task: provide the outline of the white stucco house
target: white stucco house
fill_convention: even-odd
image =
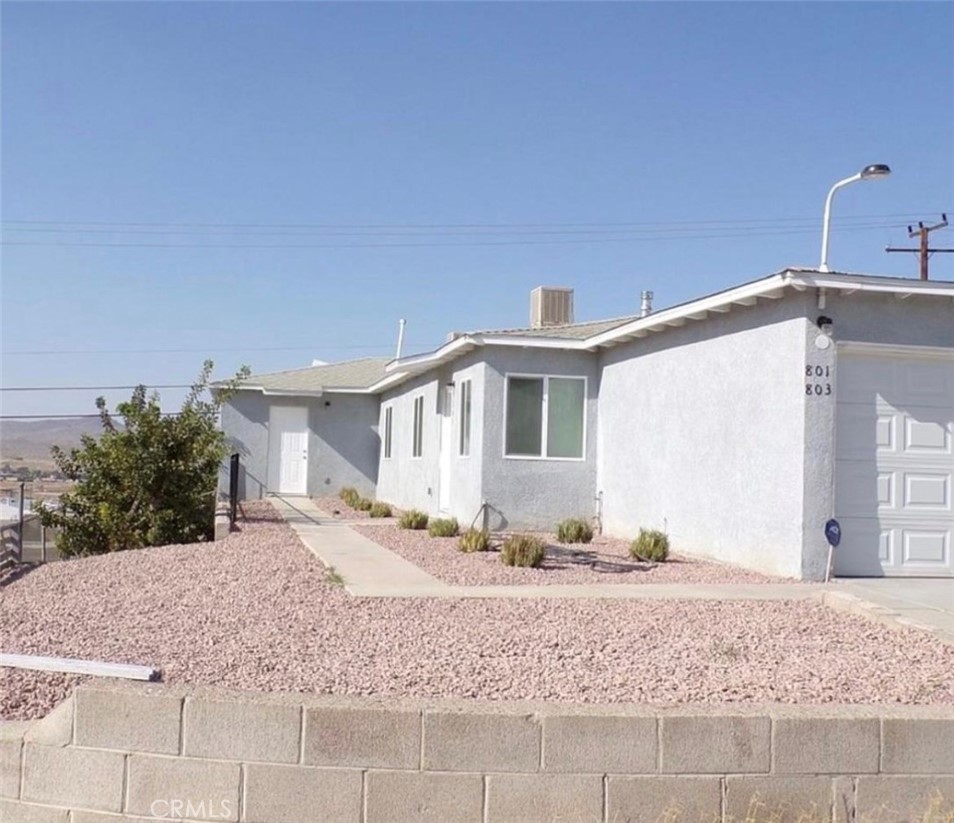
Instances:
[[[572,291],[535,289],[529,328],[449,334],[446,344],[428,353],[392,360],[376,358],[253,376],[225,406],[222,427],[243,458],[243,495],[332,493],[345,484],[404,508],[414,507],[497,528],[545,528],[568,516],[594,517],[608,535],[631,536],[642,526],[665,529],[676,549],[772,573],[816,580],[824,574],[828,549],[822,526],[834,515],[841,523],[844,538],[834,557],[838,574],[954,576],[954,283],[791,269],[649,314],[585,323],[572,323]]]

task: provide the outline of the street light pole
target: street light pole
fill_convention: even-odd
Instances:
[[[831,208],[834,195],[840,189],[860,180],[884,178],[890,174],[890,168],[883,164],[874,164],[865,167],[862,171],[838,182],[832,186],[826,198],[824,211],[821,256],[819,271],[824,272],[830,272],[828,264],[830,230]]]

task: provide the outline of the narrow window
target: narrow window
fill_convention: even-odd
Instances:
[[[469,456],[470,452],[471,424],[471,381],[468,380],[461,383],[459,418],[460,422],[459,443],[459,452],[460,456]]]
[[[413,422],[413,442],[412,457],[421,457],[423,452],[423,429],[424,399],[423,395],[414,399]]]
[[[531,378],[513,377],[508,380],[507,397],[506,454],[514,456],[542,456],[542,435],[544,378]]]
[[[384,410],[384,459],[390,459],[392,455],[392,431],[393,409],[390,405]]]
[[[547,456],[561,458],[581,458],[583,454],[584,381],[576,378],[560,378],[550,377],[547,382]]]

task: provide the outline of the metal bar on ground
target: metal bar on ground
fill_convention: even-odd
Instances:
[[[7,667],[75,674],[79,674],[147,681],[158,680],[159,670],[150,667],[128,664],[123,664],[65,658],[12,654],[0,654],[0,667]]]

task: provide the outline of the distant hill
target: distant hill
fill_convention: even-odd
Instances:
[[[80,445],[81,436],[85,434],[97,435],[103,430],[98,418],[65,418],[58,419],[27,421],[0,420],[0,462],[21,462],[26,463],[39,461],[45,464],[50,462],[50,451],[53,445],[58,445],[66,450]]]

